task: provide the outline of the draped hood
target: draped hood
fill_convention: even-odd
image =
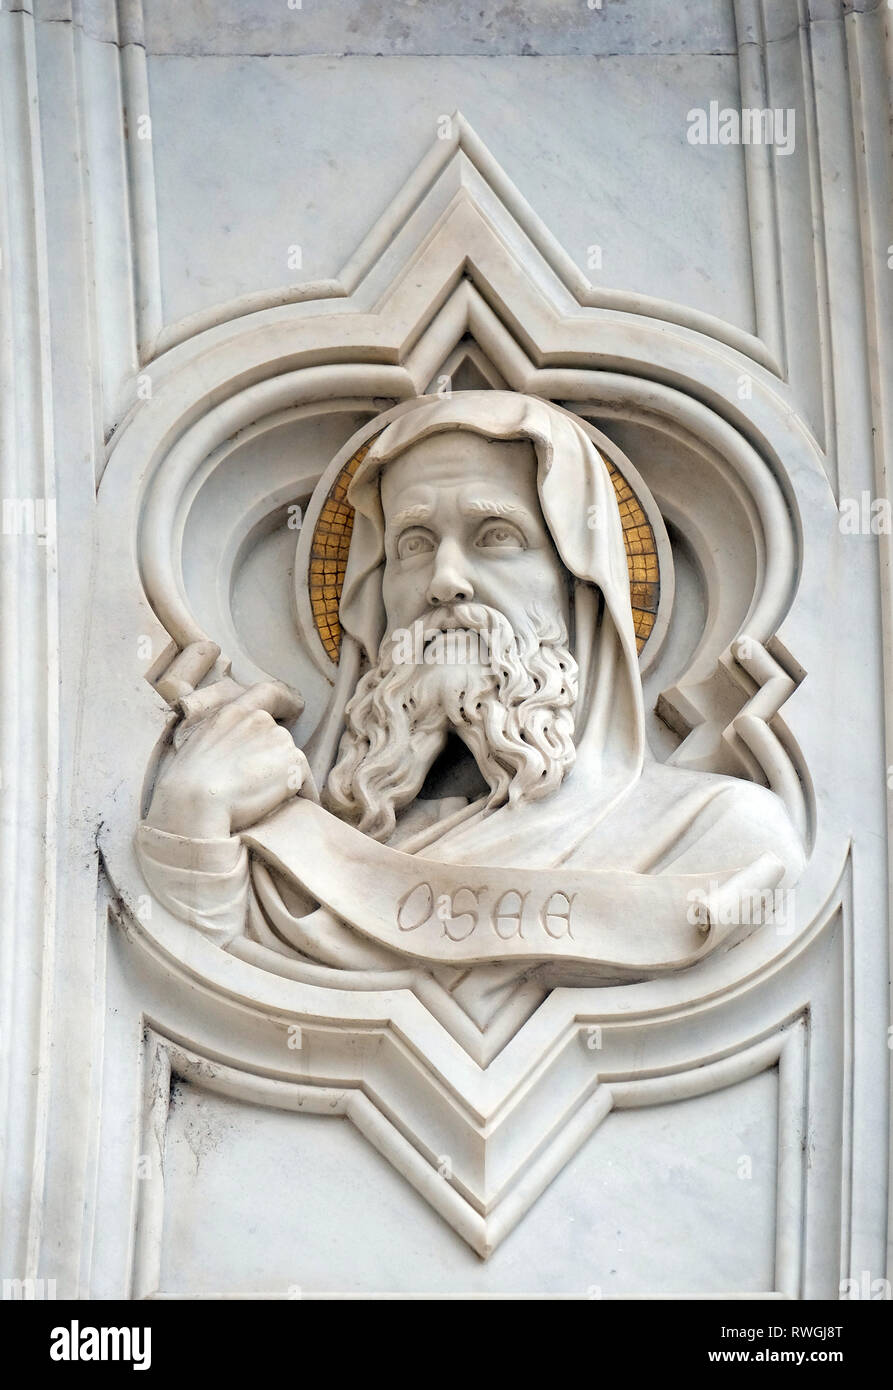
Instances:
[[[373,664],[386,628],[381,585],[385,555],[380,485],[381,471],[410,447],[435,434],[464,429],[495,441],[528,440],[535,450],[539,503],[557,551],[574,580],[571,645],[579,668],[579,692],[575,715],[576,763],[560,788],[542,800],[488,810],[479,802],[461,825],[445,833],[426,853],[496,863],[522,856],[531,865],[561,862],[639,777],[645,753],[643,706],[623,532],[614,488],[606,463],[587,434],[569,414],[544,401],[510,392],[477,391],[425,398],[386,427],[370,447],[347,491],[355,516],[340,609],[341,628]],[[352,689],[336,693],[340,716]]]

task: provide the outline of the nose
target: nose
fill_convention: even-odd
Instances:
[[[450,538],[445,538],[440,542],[436,553],[433,572],[427,591],[427,602],[433,606],[460,601],[470,601],[474,595],[474,589],[468,571],[463,551],[456,541]]]

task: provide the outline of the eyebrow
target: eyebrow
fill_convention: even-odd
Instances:
[[[483,499],[472,499],[461,504],[461,509],[464,514],[484,514],[497,516],[515,514],[525,517],[529,515],[525,509],[511,502]]]
[[[483,498],[475,498],[462,503],[461,510],[464,515],[515,516],[530,523],[534,520],[526,509],[514,503]],[[404,526],[430,520],[434,509],[426,503],[418,503],[403,509],[392,518],[389,524],[389,529],[396,530]]]
[[[390,523],[390,528],[396,529],[405,525],[430,519],[433,510],[428,504],[418,503],[402,510],[393,517]]]

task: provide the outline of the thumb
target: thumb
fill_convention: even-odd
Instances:
[[[320,803],[320,795],[307,759],[302,750],[296,747],[294,763],[290,769],[287,780],[289,789],[296,794],[300,794],[318,804]]]

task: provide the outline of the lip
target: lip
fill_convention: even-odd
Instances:
[[[457,623],[452,623],[447,626],[443,625],[427,627],[423,628],[423,650],[427,651],[442,637],[451,632],[458,633],[467,633],[470,638],[478,639],[481,630],[469,628]]]
[[[423,624],[424,630],[426,634],[441,631],[453,631],[458,630],[477,631],[478,629],[461,622],[455,618],[446,617],[441,620],[427,624]]]
[[[446,608],[441,608],[432,611],[418,620],[426,634],[438,631],[458,631],[479,632],[485,629],[486,624],[480,625],[471,624]]]

